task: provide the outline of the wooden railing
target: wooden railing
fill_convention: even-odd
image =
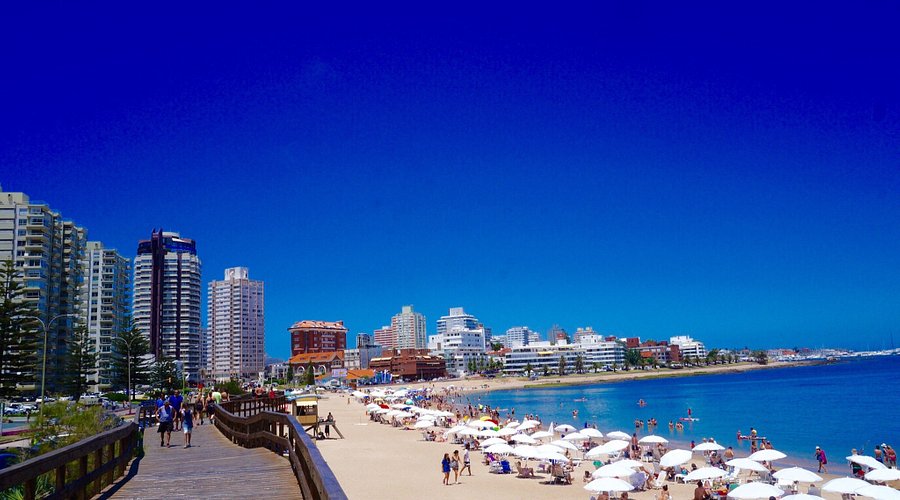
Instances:
[[[238,399],[222,403],[215,408],[215,425],[223,434],[237,444],[248,448],[264,447],[278,454],[286,454],[299,484],[304,499],[323,500],[333,500],[346,499],[346,495],[316,446],[293,415],[284,412],[287,402],[284,396],[274,398]]]
[[[0,492],[19,486],[23,486],[23,493],[26,500],[33,500],[38,492],[38,478],[44,474],[52,472],[53,484],[52,493],[43,498],[85,498],[98,493],[105,487],[124,474],[126,466],[135,454],[142,432],[136,421],[130,421],[122,425],[64,447],[28,460],[0,471]]]

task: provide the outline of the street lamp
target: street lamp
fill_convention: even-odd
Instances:
[[[142,340],[142,338],[137,336],[133,336],[128,342],[123,342],[127,349],[126,355],[127,361],[127,382],[126,393],[129,405],[129,415],[132,414],[132,392],[133,392],[131,384],[131,368],[132,360],[131,356],[132,344],[135,340]],[[120,342],[122,337],[119,337]]]
[[[25,316],[18,316],[21,318],[28,318],[37,320],[41,325],[44,331],[42,363],[41,386],[40,398],[41,402],[39,413],[42,420],[44,405],[45,407],[45,392],[46,370],[47,354],[48,334],[49,328],[53,322],[60,318],[77,316],[76,314],[70,313],[56,315],[46,322],[41,318],[37,316],[33,316],[29,315]]]

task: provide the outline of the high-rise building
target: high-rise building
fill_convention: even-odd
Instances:
[[[100,241],[88,241],[82,262],[83,276],[83,285],[81,289],[81,301],[82,313],[91,343],[97,355],[97,372],[93,378],[90,390],[101,391],[109,389],[112,384],[112,374],[111,370],[115,347],[113,340],[124,327],[130,313],[130,261],[114,249],[105,248]]]
[[[51,391],[62,390],[60,375],[65,371],[65,355],[74,324],[79,320],[82,312],[79,289],[82,283],[82,260],[86,242],[86,231],[72,222],[63,219],[59,212],[52,210],[46,202],[31,201],[25,193],[0,191],[0,261],[12,260],[24,286],[24,300],[30,303],[47,326],[47,370],[46,390]],[[24,389],[32,389],[40,385],[40,369],[31,374],[23,374]],[[37,345],[43,351],[43,339],[38,339]],[[32,380],[35,385],[29,385]]]
[[[437,320],[437,334],[440,335],[451,331],[468,330],[476,330],[479,326],[479,322],[473,315],[465,313],[462,307],[450,308],[448,315],[444,316]]]
[[[210,371],[210,376],[219,381],[235,378],[245,380],[257,378],[265,369],[264,332],[264,285],[262,281],[250,280],[248,269],[243,267],[225,269],[224,280],[210,282],[208,288],[207,334],[211,350],[208,362]]]
[[[506,332],[506,337],[504,343],[506,347],[515,347],[528,345],[532,343],[540,341],[540,335],[536,332],[530,330],[528,326],[518,326],[510,328]]]
[[[569,343],[569,338],[568,334],[564,328],[557,324],[554,324],[548,331],[547,340],[553,343]]]
[[[183,238],[177,233],[153,230],[150,239],[140,241],[134,263],[133,298],[133,313],[135,324],[149,338],[151,353],[158,359],[165,356],[183,367],[184,373],[191,382],[198,382],[201,361],[201,264],[194,240]]]
[[[420,313],[414,311],[412,305],[402,306],[401,312],[392,317],[391,327],[395,334],[398,349],[425,349],[427,344],[427,340],[425,316]]]
[[[376,344],[381,346],[385,349],[393,349],[397,347],[397,334],[390,325],[374,330],[373,335]]]
[[[313,320],[302,320],[292,325],[289,329],[291,336],[292,357],[301,354],[342,351],[346,350],[346,335],[348,330],[344,326],[343,321],[332,322]]]

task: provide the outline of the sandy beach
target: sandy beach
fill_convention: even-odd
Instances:
[[[364,405],[348,395],[329,393],[327,398],[320,400],[320,416],[331,412],[344,438],[320,440],[316,443],[350,498],[386,498],[415,499],[428,497],[441,498],[469,498],[486,495],[493,499],[556,498],[588,499],[592,494],[584,489],[583,473],[595,469],[590,462],[583,463],[575,471],[572,485],[549,485],[549,475],[538,473],[535,479],[516,478],[516,474],[501,475],[488,473],[488,466],[483,464],[481,452],[471,452],[473,476],[462,475],[458,484],[443,486],[440,465],[442,456],[455,450],[464,451],[461,445],[424,441],[422,432],[402,429],[371,421],[365,411]],[[542,382],[557,383],[587,383],[659,376],[657,371],[608,373],[599,378],[593,375],[544,379],[540,381],[511,378],[456,380],[437,382],[433,384],[437,389],[449,385],[470,390],[492,390],[518,388]],[[667,482],[673,499],[692,499],[694,486]],[[753,369],[759,365],[707,366],[699,370],[705,373]],[[655,499],[659,490],[649,490],[641,492],[630,492],[629,498],[641,500]],[[838,500],[840,495],[826,493],[823,498]],[[704,466],[699,452],[694,460],[698,466]],[[834,467],[843,471],[844,464],[835,462]],[[841,475],[821,475],[827,480]],[[801,491],[805,493],[807,485],[801,485]],[[413,387],[421,384],[408,384]]]

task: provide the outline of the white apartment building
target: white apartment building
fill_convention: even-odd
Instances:
[[[62,386],[59,378],[65,369],[65,355],[72,330],[76,321],[82,321],[79,288],[82,283],[82,262],[86,241],[86,231],[72,222],[63,219],[59,212],[52,210],[46,202],[32,200],[23,192],[4,192],[0,188],[0,261],[12,260],[24,288],[24,300],[31,303],[48,328],[46,389],[51,392],[61,390]],[[40,372],[23,372],[19,384],[22,389],[31,390],[40,385]],[[62,317],[52,320],[60,315],[74,315],[75,317]]]
[[[105,248],[101,242],[89,241],[82,261],[83,275],[83,285],[81,289],[81,300],[82,312],[91,342],[98,356],[97,365],[97,372],[92,378],[94,382],[88,390],[100,392],[110,389],[112,382],[112,365],[115,348],[113,341],[124,326],[130,312],[130,260],[122,256],[117,250]]]
[[[444,357],[448,374],[455,376],[464,376],[469,370],[469,361],[483,359],[486,352],[484,329],[476,329],[454,329],[438,334],[429,337],[428,348],[431,353]]]
[[[464,308],[460,307],[449,308],[449,314],[444,316],[437,320],[437,334],[442,334],[449,331],[468,330],[475,330],[479,328],[479,322],[473,315],[465,313]]]
[[[392,317],[391,325],[391,329],[396,337],[396,348],[401,349],[425,349],[427,344],[427,340],[425,316],[420,313],[414,311],[412,305],[405,305],[400,312]]]
[[[155,358],[166,357],[183,366],[189,381],[198,382],[202,362],[201,343],[201,264],[194,240],[183,238],[177,233],[154,230],[149,240],[141,240],[134,261],[133,300],[133,315],[136,326],[149,338],[151,353]]]
[[[248,269],[243,267],[225,269],[224,279],[220,281],[211,281],[208,286],[208,321],[207,328],[210,345],[210,357],[209,362],[210,376],[218,381],[226,381],[232,378],[243,380],[252,380],[265,370],[264,285],[262,281],[250,279]]]
[[[523,374],[530,365],[531,370],[539,374],[543,373],[545,368],[550,372],[558,372],[560,356],[566,360],[566,370],[570,373],[574,371],[577,358],[582,355],[585,369],[590,369],[582,347],[575,344],[562,343],[552,344],[548,341],[544,341],[510,347],[511,351],[504,354],[504,365],[503,372],[507,374]]]
[[[681,336],[675,336],[671,337],[669,343],[673,345],[677,345],[683,359],[687,357],[700,358],[705,358],[707,354],[707,351],[703,343],[695,340],[689,336],[683,335]]]
[[[585,369],[589,370],[596,364],[602,367],[620,366],[624,365],[626,349],[623,343],[615,341],[606,341],[603,336],[592,334],[584,334],[578,337],[579,341],[575,344],[583,351]]]
[[[540,341],[540,333],[530,330],[528,326],[517,326],[511,328],[506,331],[504,345],[510,348],[520,346],[528,345],[532,343]]]

